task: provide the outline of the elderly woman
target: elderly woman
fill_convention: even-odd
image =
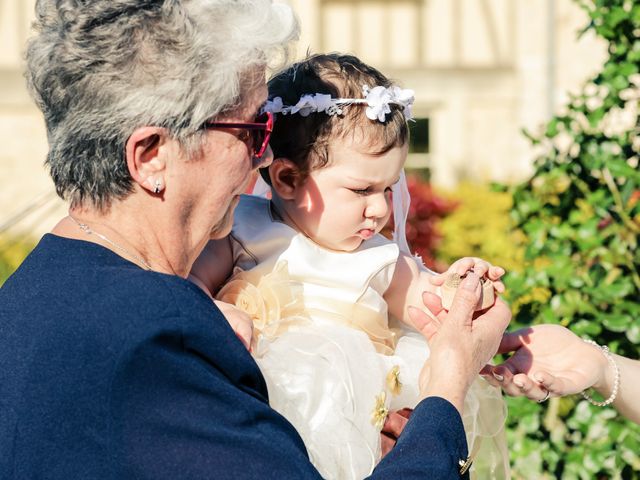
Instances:
[[[36,31],[27,52],[29,86],[45,118],[50,146],[47,164],[59,195],[70,203],[69,213],[40,243],[0,291],[0,468],[2,479],[247,478],[318,478],[299,436],[289,423],[269,407],[266,386],[258,368],[212,300],[185,278],[208,240],[225,236],[231,227],[234,207],[256,169],[272,160],[268,142],[273,119],[258,112],[266,98],[265,67],[295,37],[297,25],[289,8],[264,0],[38,0]],[[442,326],[435,335],[421,312],[414,312],[416,323],[432,336],[431,378],[422,380],[424,400],[417,407],[392,452],[379,465],[372,476],[407,478],[431,473],[441,479],[466,471],[466,447],[459,411],[472,378],[495,352],[510,314],[500,301],[471,325],[471,313],[479,295],[478,279],[470,274],[448,321],[444,312],[437,314]]]

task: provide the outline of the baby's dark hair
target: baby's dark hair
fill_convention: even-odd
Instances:
[[[342,105],[343,114],[332,116],[325,113],[312,113],[305,117],[299,114],[278,114],[270,142],[275,158],[286,158],[298,165],[300,177],[305,178],[313,170],[324,167],[328,162],[328,148],[332,138],[343,138],[349,135],[357,135],[362,139],[364,148],[369,147],[372,154],[383,154],[395,147],[402,146],[408,141],[409,132],[402,106],[390,105],[391,113],[386,115],[385,121],[371,120],[365,114],[366,105]],[[268,82],[269,98],[281,97],[285,105],[295,105],[304,94],[329,94],[334,98],[364,98],[363,85],[372,88],[376,86],[390,87],[394,83],[377,70],[351,55],[333,54],[312,55],[278,73]],[[268,172],[265,167],[260,173],[269,184]]]

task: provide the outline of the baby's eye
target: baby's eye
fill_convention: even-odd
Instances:
[[[370,194],[371,191],[369,187],[365,188],[367,189],[350,189],[350,190],[358,195],[366,195]]]

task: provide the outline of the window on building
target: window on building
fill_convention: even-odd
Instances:
[[[409,154],[429,154],[429,142],[430,138],[429,131],[429,118],[415,118],[414,121],[408,122],[410,131],[410,137]]]
[[[405,167],[412,169],[424,169],[429,168],[430,138],[430,120],[426,117],[416,118],[408,123],[410,132],[409,152]]]

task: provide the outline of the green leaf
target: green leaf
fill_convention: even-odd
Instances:
[[[607,166],[614,177],[618,177],[622,179],[628,179],[636,183],[640,183],[640,171],[635,168],[632,168],[624,159],[622,160],[609,162]]]
[[[622,75],[617,75],[611,82],[611,86],[616,89],[618,90],[622,90],[628,88],[630,83],[629,80],[626,76]]]
[[[588,121],[591,127],[594,128],[598,125],[604,116],[606,112],[606,111],[603,107],[599,107],[589,113],[587,116]]]
[[[634,344],[640,344],[640,325],[636,322],[628,326],[627,330],[626,330],[625,334],[629,341]]]
[[[619,66],[619,71],[618,69],[619,74],[625,77],[628,77],[638,72],[639,68],[637,64],[630,62],[624,62],[626,63],[621,63]]]
[[[612,30],[628,17],[628,13],[621,7],[613,7],[610,11],[606,17],[606,23]]]
[[[573,332],[580,336],[585,337],[583,336],[592,337],[597,337],[601,333],[602,329],[599,323],[585,320],[580,320],[572,324],[571,328]]]
[[[560,123],[559,123],[558,119],[554,118],[547,125],[546,132],[545,130],[545,135],[546,137],[551,138],[555,137],[559,132],[559,127]]]

